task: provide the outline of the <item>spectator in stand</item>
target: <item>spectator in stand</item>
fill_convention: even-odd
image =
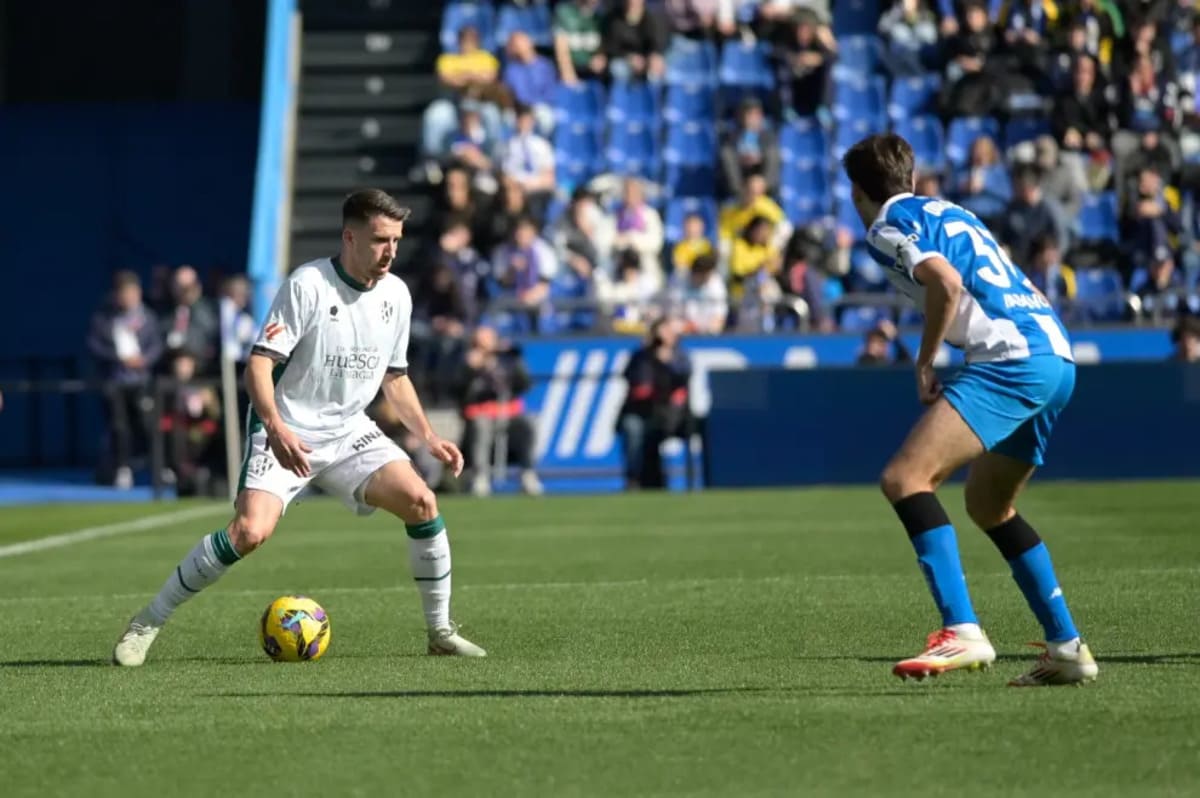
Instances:
[[[160,320],[160,327],[165,335],[165,349],[169,353],[185,349],[197,358],[197,366],[201,374],[212,373],[220,340],[220,326],[217,314],[210,303],[202,294],[202,287],[197,272],[193,267],[185,265],[180,267],[172,274],[171,293],[173,304]]]
[[[1175,83],[1177,75],[1175,59],[1167,37],[1159,35],[1159,24],[1155,19],[1137,15],[1126,18],[1134,21],[1124,42],[1125,46],[1114,56],[1113,75],[1129,74],[1136,66],[1136,62],[1143,57],[1149,58],[1155,75],[1165,84]]]
[[[707,234],[704,217],[696,212],[687,215],[683,221],[682,229],[683,237],[673,248],[671,259],[673,276],[678,276],[684,274],[690,269],[697,258],[714,253],[713,245]]]
[[[497,91],[497,80],[500,66],[498,60],[488,51],[480,47],[479,31],[472,26],[464,26],[458,33],[458,53],[442,53],[434,66],[444,95],[434,101],[426,108],[422,123],[422,149],[427,157],[439,159],[446,153],[449,138],[458,125],[458,105],[464,98],[480,101],[479,109],[489,134],[493,141],[500,139],[501,117],[497,102],[505,100],[502,92]]]
[[[1056,97],[1051,116],[1051,123],[1054,134],[1064,150],[1073,153],[1095,153],[1108,151],[1108,139],[1112,133],[1112,106],[1104,88],[1097,82],[1097,63],[1090,55],[1083,54],[1076,57],[1071,70],[1071,86]]]
[[[698,256],[688,270],[674,273],[668,299],[672,317],[677,318],[686,334],[716,335],[724,331],[729,309],[728,293],[723,279],[718,271],[715,257],[711,253]]]
[[[1193,316],[1181,316],[1171,333],[1171,341],[1174,347],[1171,359],[1180,362],[1192,364],[1200,363],[1200,319]]]
[[[1062,262],[1063,254],[1058,241],[1052,236],[1042,236],[1034,242],[1033,255],[1029,264],[1020,264],[1032,283],[1046,298],[1061,317],[1071,318],[1076,292],[1076,282],[1074,270]]]
[[[479,251],[491,254],[496,248],[510,240],[519,220],[528,216],[540,227],[543,219],[535,214],[535,209],[531,207],[527,201],[525,192],[518,180],[505,174],[502,179],[499,200],[490,211],[490,216],[483,221],[484,226],[480,236]]]
[[[239,364],[244,363],[254,342],[257,331],[255,321],[247,309],[250,297],[250,284],[245,276],[240,274],[227,277],[222,281],[218,308],[222,356]]]
[[[831,333],[835,328],[834,320],[827,307],[826,298],[827,281],[836,279],[835,275],[844,275],[849,269],[849,258],[843,259],[835,246],[831,246],[841,235],[843,231],[830,229],[824,224],[819,222],[797,228],[788,243],[784,257],[784,284],[794,303],[797,299],[802,301],[805,319],[814,330]]]
[[[1125,83],[1118,117],[1120,128],[1113,136],[1112,146],[1117,165],[1117,183],[1121,186],[1129,173],[1129,157],[1140,147],[1146,150],[1162,147],[1170,157],[1170,171],[1174,171],[1180,162],[1171,129],[1177,115],[1175,104],[1177,88],[1171,80],[1161,79],[1156,75],[1151,57],[1145,54],[1135,56],[1132,69]]]
[[[942,189],[941,176],[935,171],[922,171],[916,176],[915,183],[914,192],[917,196],[936,197],[942,197],[943,194]]]
[[[886,319],[882,319],[865,334],[863,349],[856,360],[858,366],[888,366],[911,362],[911,354],[902,340],[894,323]]]
[[[999,106],[1002,96],[1000,70],[989,63],[997,45],[995,34],[988,16],[987,8],[981,0],[967,0],[964,14],[965,26],[946,43],[945,53],[948,60],[941,100],[942,115],[947,119],[964,116],[989,116]]]
[[[722,0],[665,0],[665,9],[670,30],[685,37],[697,39],[711,38],[717,30],[718,17]]]
[[[516,465],[520,470],[520,485],[523,493],[540,496],[544,491],[535,469],[536,434],[535,427],[525,412],[523,396],[531,386],[531,379],[519,349],[500,341],[494,328],[482,326],[474,331],[457,381],[460,410],[464,423],[462,446],[466,467],[472,475],[471,490],[475,496],[488,496],[492,491],[492,463],[502,459],[501,466]]]
[[[782,89],[782,106],[788,113],[803,117],[815,115],[819,108],[828,105],[831,68],[837,53],[836,41],[828,27],[820,24],[815,14],[809,11],[797,12],[795,24],[790,29],[790,34],[779,49],[778,81]]]
[[[597,273],[596,294],[599,303],[611,315],[613,331],[622,334],[644,333],[646,323],[654,317],[653,304],[657,294],[649,282],[642,276],[640,256],[631,249],[618,253],[614,271],[616,276],[611,278],[604,272]]]
[[[773,240],[781,248],[792,235],[792,227],[781,207],[767,194],[767,184],[763,174],[751,173],[745,179],[745,189],[738,200],[727,205],[722,210],[718,222],[720,245],[723,255],[727,257],[732,248],[733,241],[740,236],[751,221],[756,217],[761,216],[766,218],[773,224]]]
[[[448,152],[453,161],[470,169],[474,176],[474,182],[482,189],[490,188],[493,193],[495,189],[495,181],[491,174],[494,166],[493,157],[495,150],[495,143],[489,136],[477,106],[464,104],[459,113],[459,128],[450,138]]]
[[[150,393],[150,381],[153,370],[163,352],[163,339],[155,316],[142,302],[141,284],[136,274],[130,271],[115,273],[112,293],[92,317],[87,343],[89,351],[95,359],[104,385],[104,396],[109,432],[108,464],[102,471],[102,479],[111,479],[116,487],[127,490],[133,486],[132,460],[136,452],[148,448],[153,420],[153,399]]]
[[[1130,289],[1134,296],[1131,304],[1134,315],[1151,318],[1171,317],[1189,312],[1187,300],[1183,295],[1184,282],[1182,273],[1177,269],[1170,248],[1164,245],[1149,253],[1146,267],[1135,270],[1130,279]]]
[[[651,324],[645,345],[633,353],[623,374],[629,389],[617,421],[617,430],[621,438],[624,458],[626,489],[665,488],[666,482],[660,451],[661,444],[670,437],[685,436],[690,432],[690,415],[688,403],[688,389],[692,368],[689,358],[678,346],[678,332],[674,320],[660,319]]]
[[[608,60],[610,74],[614,80],[621,81],[644,79],[654,82],[660,82],[665,74],[665,61],[664,56],[669,34],[663,21],[656,13],[646,8],[645,0],[618,0],[617,10],[611,12],[605,20],[603,32],[603,48]]]
[[[961,28],[960,22],[971,4],[969,1],[959,0],[937,0],[937,10],[941,35],[947,39],[957,34]],[[998,19],[1004,0],[988,0],[978,3],[983,9],[986,16],[991,20]]]
[[[510,242],[498,247],[493,258],[492,274],[504,298],[509,300],[510,308],[515,302],[515,309],[511,311],[518,328],[535,331],[541,328],[545,317],[550,310],[548,303],[550,287],[558,272],[558,264],[552,247],[538,236],[539,226],[531,216],[523,216],[517,222]]]
[[[739,109],[736,126],[728,130],[724,137],[720,152],[721,176],[726,193],[733,195],[743,194],[746,175],[752,172],[761,173],[766,181],[768,191],[773,194],[779,191],[780,167],[780,158],[776,135],[767,122],[761,101],[757,97],[749,96],[742,101]]]
[[[1083,194],[1087,189],[1087,181],[1083,165],[1078,159],[1061,157],[1056,141],[1051,135],[1039,136],[1033,143],[1034,164],[1040,170],[1042,191],[1045,196],[1056,204],[1073,230],[1083,202]]]
[[[546,137],[552,135],[555,125],[555,113],[554,106],[558,80],[554,64],[546,57],[538,54],[530,36],[521,30],[510,35],[507,50],[508,59],[503,71],[503,81],[510,89],[517,103],[531,108],[534,114],[539,135]]]
[[[179,496],[218,496],[226,493],[224,480],[216,481],[214,475],[222,470],[224,449],[220,432],[221,405],[216,391],[212,386],[195,384],[197,362],[192,353],[180,349],[171,356],[169,388],[164,395],[159,427],[166,437],[168,482],[174,482]]]
[[[957,203],[974,213],[989,227],[994,226],[1003,215],[1011,199],[1011,180],[1006,166],[1001,157],[994,141],[989,135],[979,135],[971,145],[968,162],[956,177],[952,194]]]
[[[486,247],[487,235],[490,228],[491,204],[488,197],[474,188],[472,184],[469,170],[460,166],[451,166],[445,173],[442,191],[437,202],[437,210],[441,216],[455,216],[466,220],[472,232],[472,240]]]
[[[1038,170],[1033,165],[1022,165],[1013,172],[1013,196],[999,226],[1001,238],[1011,249],[1013,260],[1020,266],[1030,263],[1034,254],[1034,242],[1045,236],[1051,236],[1058,242],[1060,251],[1068,251],[1069,239],[1067,224],[1059,208],[1043,195]]]
[[[776,310],[783,295],[777,279],[782,267],[782,252],[772,238],[772,224],[766,217],[759,216],[753,218],[739,238],[734,241],[730,261],[730,297],[738,307],[737,318],[738,329],[745,331],[769,332],[773,330]]]
[[[639,178],[629,177],[624,180],[621,204],[616,209],[616,233],[613,243],[614,251],[633,250],[640,256],[642,276],[656,292],[664,286],[661,259],[664,242],[664,231],[661,218],[656,210],[646,203],[643,186]]]
[[[437,247],[430,257],[422,260],[421,270],[414,278],[410,357],[424,389],[437,400],[445,396],[449,388],[452,373],[461,358],[466,329],[478,316],[477,304],[488,267],[470,246],[470,231],[463,219],[450,218],[440,236]]]
[[[881,58],[891,75],[896,78],[923,76],[936,61],[938,40],[937,19],[926,0],[895,0],[891,8],[880,17],[877,30],[882,43]]]
[[[588,261],[592,269],[608,275],[612,274],[613,243],[616,233],[614,221],[600,207],[591,193],[585,187],[578,187],[574,192],[566,212],[556,224],[551,239],[560,262],[567,262],[569,255],[581,257]]]
[[[1181,149],[1185,159],[1190,159],[1200,152],[1200,87],[1200,14],[1196,14],[1192,8],[1194,4],[1189,0],[1189,29],[1193,38],[1188,45],[1180,51],[1178,62],[1181,94],[1184,100],[1181,104],[1182,118],[1182,128]]]
[[[522,105],[517,108],[517,132],[507,141],[502,168],[506,176],[513,178],[521,185],[531,212],[538,220],[543,219],[556,186],[555,171],[555,153],[552,145],[547,139],[537,134],[535,127],[535,117],[530,107]]]
[[[601,18],[599,12],[600,0],[563,0],[555,7],[554,24],[554,49],[559,75],[564,83],[574,85],[581,79],[603,78],[607,69],[607,57],[602,46]]]
[[[1177,204],[1177,192],[1172,190],[1169,197],[1161,175],[1152,168],[1146,167],[1138,171],[1133,189],[1124,198],[1121,215],[1121,237],[1131,263],[1136,267],[1157,267],[1157,272],[1173,272],[1173,263],[1168,268],[1162,264],[1169,259],[1173,244],[1182,229],[1181,220]]]
[[[1096,60],[1103,74],[1109,75],[1117,40],[1124,38],[1126,32],[1125,17],[1114,0],[1077,0],[1061,9],[1064,13],[1060,15],[1060,25],[1067,29],[1067,47],[1073,54],[1086,53]]]

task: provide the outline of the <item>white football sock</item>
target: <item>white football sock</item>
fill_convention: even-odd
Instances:
[[[419,591],[428,628],[441,628],[449,625],[449,610],[451,591],[451,553],[444,523],[440,516],[432,520],[418,525],[407,525],[410,567]]]
[[[227,531],[223,529],[202,538],[168,578],[157,595],[146,608],[145,614],[154,625],[162,626],[179,606],[216,581],[240,558],[229,540]]]

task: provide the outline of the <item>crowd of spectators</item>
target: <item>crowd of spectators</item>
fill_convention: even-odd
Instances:
[[[1197,186],[1200,137],[1196,82],[1200,69],[1200,28],[1193,0],[857,0],[833,3],[816,0],[530,0],[523,2],[453,2],[445,13],[437,75],[445,91],[424,115],[423,148],[441,200],[427,256],[414,261],[416,312],[428,333],[419,343],[432,368],[481,321],[509,334],[590,331],[642,332],[656,317],[673,316],[691,334],[800,328],[867,332],[888,321],[903,328],[917,316],[899,309],[880,269],[870,260],[837,159],[860,136],[891,128],[912,141],[919,160],[918,193],[949,198],[976,212],[1070,323],[1170,317],[1200,310]]]

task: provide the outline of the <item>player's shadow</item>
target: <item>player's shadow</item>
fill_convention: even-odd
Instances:
[[[633,699],[676,698],[739,693],[768,692],[776,688],[758,687],[733,688],[596,690],[549,689],[533,690],[482,689],[478,690],[418,690],[315,692],[228,692],[208,694],[210,698],[262,698],[293,697],[339,699],[396,698],[514,698],[542,697],[551,698],[622,698]]]
[[[0,661],[0,668],[8,668],[19,669],[52,668],[56,667],[67,668],[111,667],[111,661],[100,659],[35,659],[31,660],[20,660]]]

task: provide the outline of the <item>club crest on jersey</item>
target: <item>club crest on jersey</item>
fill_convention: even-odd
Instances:
[[[381,312],[382,320],[386,323],[391,321],[394,313],[394,307],[392,303],[388,301],[384,301],[382,305]]]

